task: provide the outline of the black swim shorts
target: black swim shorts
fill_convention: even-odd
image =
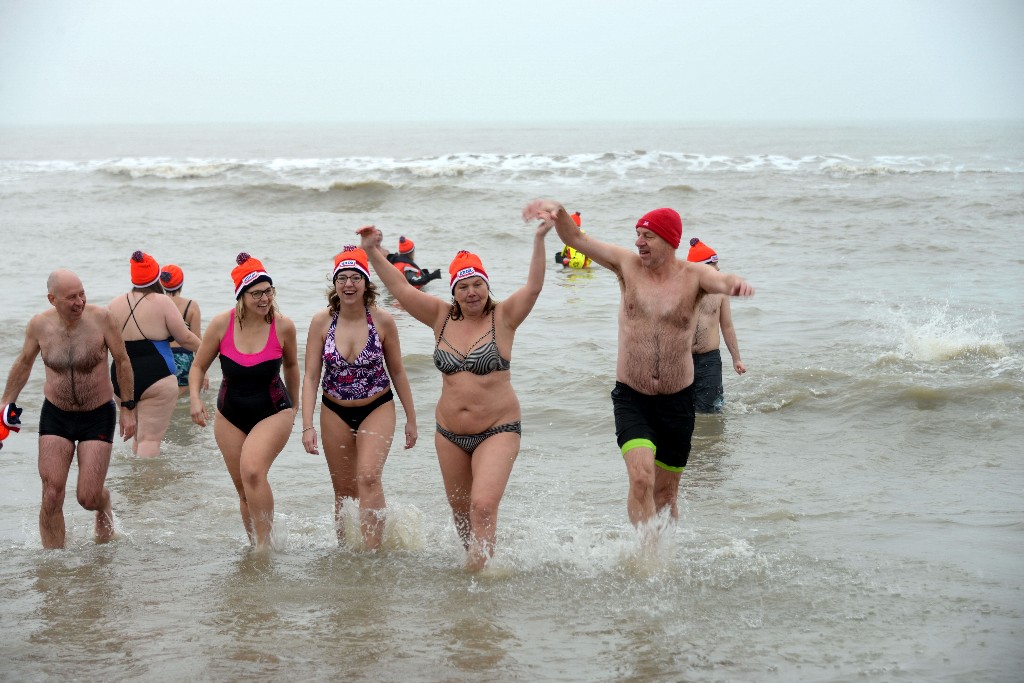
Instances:
[[[651,448],[655,453],[655,464],[662,469],[673,472],[683,472],[691,449],[691,440],[695,421],[693,385],[673,394],[659,395],[641,394],[622,382],[617,382],[611,393],[616,430],[617,442],[623,454],[638,446]]]
[[[721,353],[718,348],[701,354],[693,354],[695,399],[695,410],[699,413],[713,413],[723,410],[724,402],[723,370]]]
[[[66,411],[57,407],[45,398],[40,412],[39,435],[54,435],[75,442],[94,440],[113,443],[117,412],[115,402],[112,400],[91,411]]]

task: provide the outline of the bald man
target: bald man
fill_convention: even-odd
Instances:
[[[27,326],[23,348],[11,368],[0,404],[6,406],[15,402],[28,380],[37,355],[41,354],[45,369],[44,400],[40,415],[38,447],[38,467],[43,487],[39,524],[41,540],[44,548],[63,548],[65,543],[64,496],[71,463],[77,452],[79,469],[76,497],[82,507],[96,513],[95,530],[97,541],[110,540],[114,532],[110,495],[105,486],[117,417],[113,388],[107,368],[108,353],[117,367],[118,377],[126,396],[133,396],[134,379],[130,362],[114,319],[105,308],[87,304],[83,284],[76,274],[68,270],[56,270],[47,279],[48,300],[52,308],[33,316]],[[125,441],[135,434],[136,422],[134,401],[124,401],[120,409],[120,435]]]

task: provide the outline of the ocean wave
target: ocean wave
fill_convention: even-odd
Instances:
[[[840,163],[830,163],[822,167],[823,172],[830,177],[839,178],[872,177],[879,177],[897,175],[907,175],[928,172],[922,169],[901,168],[883,165],[858,166]]]
[[[135,181],[167,181],[185,184],[214,181],[230,184],[258,184],[273,182],[304,189],[341,187],[349,183],[380,182],[396,187],[440,182],[490,186],[514,183],[572,186],[615,184],[623,180],[644,182],[704,174],[746,174],[773,173],[848,178],[917,174],[1024,173],[1024,162],[980,160],[971,163],[956,161],[949,157],[889,156],[860,159],[842,155],[797,155],[759,154],[734,156],[664,151],[634,150],[572,154],[492,154],[458,153],[407,159],[361,156],[325,158],[285,158],[259,159],[142,157],[83,161],[0,161],[0,179],[39,174],[97,175]],[[692,191],[694,186],[686,181],[657,186],[680,191]]]
[[[269,182],[257,185],[238,185],[223,187],[202,187],[190,191],[190,198],[217,204],[229,196],[231,201],[275,211],[291,212],[297,205],[307,210],[344,213],[378,210],[396,188],[385,181],[363,181],[329,181],[299,185]]]
[[[209,178],[224,174],[243,166],[243,162],[197,159],[175,160],[168,159],[164,161],[154,160],[128,160],[101,164],[97,170],[114,176],[125,176],[135,179],[151,177],[169,180]]]
[[[662,192],[676,192],[684,194],[691,194],[699,192],[695,187],[685,184],[678,184],[676,185],[669,185],[661,187],[659,191]]]

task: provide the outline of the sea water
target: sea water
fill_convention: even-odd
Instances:
[[[184,401],[175,411],[160,459],[140,460],[116,443],[108,477],[120,538],[102,546],[92,541],[92,517],[75,503],[73,465],[65,505],[69,534],[65,551],[42,551],[37,526],[40,486],[36,465],[36,432],[44,375],[39,359],[19,399],[27,426],[0,450],[0,678],[15,680],[400,680],[419,681],[1020,680],[1022,623],[1024,319],[1019,301],[1024,289],[1024,125],[980,123],[883,126],[541,125],[51,128],[0,128],[0,178],[4,255],[0,278],[0,374],[5,382],[31,315],[46,308],[45,279],[58,266],[80,274],[91,303],[104,304],[129,289],[129,255],[138,248],[184,268],[184,295],[200,302],[205,318],[233,306],[230,272],[240,250],[259,257],[274,277],[281,311],[295,321],[302,342],[312,314],[324,305],[332,259],[363,224],[377,224],[392,247],[403,234],[415,240],[419,264],[444,271],[457,249],[479,253],[499,300],[525,282],[534,227],[522,224],[519,211],[533,197],[552,197],[581,212],[587,234],[632,250],[637,217],[662,205],[681,211],[684,242],[695,235],[719,252],[722,270],[744,275],[758,292],[731,305],[747,374],[734,375],[724,344],[726,406],[722,415],[699,416],[680,496],[680,519],[652,552],[641,549],[626,514],[627,475],[616,446],[609,393],[614,382],[618,285],[612,272],[563,270],[548,259],[544,292],[514,340],[511,378],[523,407],[523,444],[500,509],[497,555],[484,573],[468,575],[443,491],[431,437],[441,378],[431,364],[432,334],[384,295],[381,303],[396,316],[418,415],[419,444],[408,452],[395,445],[383,473],[388,512],[384,550],[373,554],[336,543],[331,487],[323,458],[304,453],[297,429],[269,473],[276,501],[276,552],[249,551],[234,490],[211,433],[192,424]],[[425,290],[446,298],[443,279]],[[548,254],[561,247],[551,232]]]

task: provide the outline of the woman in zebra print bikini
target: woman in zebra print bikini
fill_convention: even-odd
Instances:
[[[455,526],[467,552],[466,569],[480,571],[494,554],[499,506],[520,447],[521,409],[510,378],[510,361],[515,332],[533,308],[542,289],[546,259],[544,239],[552,226],[539,226],[535,234],[531,261],[526,283],[500,302],[492,298],[487,274],[478,255],[460,250],[449,266],[452,299],[448,301],[414,288],[388,263],[378,247],[383,235],[373,225],[359,229],[363,247],[384,284],[408,313],[433,330],[436,341],[433,364],[442,372],[442,389],[435,413],[437,425],[435,444],[449,504],[452,509]]]

